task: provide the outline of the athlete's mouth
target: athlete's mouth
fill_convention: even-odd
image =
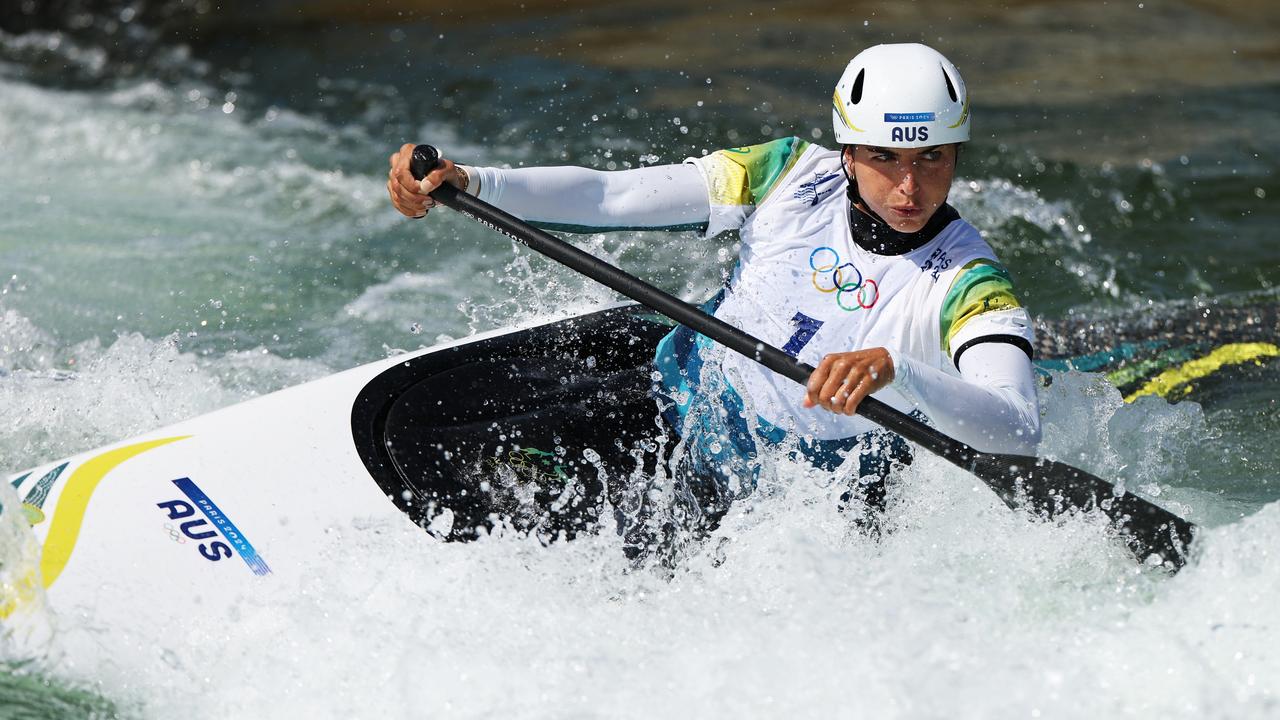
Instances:
[[[902,206],[900,207],[889,207],[891,213],[903,218],[912,218],[917,217],[923,212],[923,208],[916,206]]]

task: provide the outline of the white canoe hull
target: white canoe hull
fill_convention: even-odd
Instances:
[[[412,522],[374,479],[353,442],[352,408],[362,390],[380,375],[415,358],[513,332],[504,330],[376,362],[232,406],[115,444],[40,466],[7,478],[22,506],[7,495],[0,522],[30,524],[38,548],[22,567],[4,567],[0,614],[10,626],[24,615],[52,613],[97,627],[142,629],[167,626],[196,612],[217,614],[271,583],[297,588],[329,531],[348,526],[357,518],[373,523],[412,526]]]

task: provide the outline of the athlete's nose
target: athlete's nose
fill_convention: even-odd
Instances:
[[[914,175],[914,168],[908,170],[898,185],[906,195],[911,195],[918,191],[919,187]]]

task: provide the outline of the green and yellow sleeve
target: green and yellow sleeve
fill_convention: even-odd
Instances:
[[[701,158],[690,159],[699,168],[706,182],[711,210],[707,236],[740,227],[756,206],[762,203],[811,144],[794,136],[751,146],[720,150]]]
[[[966,340],[985,335],[1014,335],[1027,339],[1027,350],[1031,347],[1031,331],[1029,319],[1014,293],[1011,277],[1005,268],[992,260],[978,259],[963,266],[956,276],[943,302],[940,317],[940,334],[942,350],[953,357],[958,349],[957,339]],[[1009,311],[1019,311],[1011,321]]]

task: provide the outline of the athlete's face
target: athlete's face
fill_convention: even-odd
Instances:
[[[921,230],[946,199],[954,176],[957,146],[950,144],[923,148],[887,148],[871,146],[845,147],[843,158],[849,173],[856,179],[859,193],[867,207],[899,232],[913,232]]]

